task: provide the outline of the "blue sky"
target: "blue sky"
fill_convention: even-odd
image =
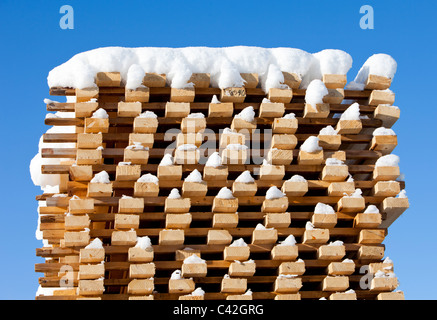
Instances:
[[[249,45],[267,47],[292,47],[314,52],[329,48],[346,50],[353,58],[354,64],[348,75],[352,79],[364,61],[373,53],[388,53],[398,61],[398,70],[392,86],[396,94],[396,103],[401,109],[401,119],[393,128],[398,136],[399,144],[394,152],[401,157],[401,171],[405,173],[410,209],[393,224],[385,241],[387,254],[395,262],[395,270],[407,299],[436,299],[436,279],[429,273],[436,270],[436,253],[435,227],[437,220],[434,204],[434,174],[437,154],[436,149],[435,119],[437,115],[435,103],[436,44],[435,39],[437,28],[435,16],[437,1],[386,0],[382,1],[351,0],[341,1],[273,1],[77,1],[23,1],[1,0],[0,5],[0,38],[2,42],[0,53],[1,69],[0,86],[3,120],[0,137],[2,149],[0,171],[2,195],[0,245],[1,262],[0,267],[0,299],[34,299],[39,275],[34,272],[34,264],[44,261],[35,256],[35,248],[42,246],[34,237],[37,221],[37,204],[34,197],[42,192],[32,184],[28,170],[29,162],[36,153],[39,137],[48,129],[44,124],[45,111],[44,98],[49,98],[46,78],[49,71],[79,52],[105,46],[165,46],[169,47]],[[363,30],[359,27],[360,7],[367,4],[373,6],[375,17],[375,30]],[[74,8],[74,30],[63,30],[59,27],[60,7],[67,4]]]

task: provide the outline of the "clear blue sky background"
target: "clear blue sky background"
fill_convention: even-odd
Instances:
[[[407,299],[436,299],[436,226],[437,222],[435,205],[436,125],[437,109],[435,96],[436,62],[436,1],[387,0],[371,1],[366,0],[326,1],[255,1],[108,1],[22,1],[0,0],[1,73],[0,82],[0,97],[2,114],[0,171],[2,203],[0,210],[0,299],[34,299],[39,275],[34,272],[34,264],[43,262],[42,258],[35,257],[35,248],[42,246],[34,237],[37,221],[37,204],[34,197],[42,192],[32,184],[28,168],[29,162],[37,151],[38,139],[47,129],[43,122],[46,112],[43,98],[49,98],[46,78],[49,71],[77,53],[103,46],[165,46],[169,47],[249,45],[267,47],[292,47],[314,52],[329,48],[346,50],[353,57],[354,63],[348,78],[353,78],[364,61],[373,53],[388,53],[398,61],[398,69],[392,88],[396,93],[396,103],[401,109],[401,118],[394,127],[400,142],[394,152],[401,157],[401,171],[405,173],[410,209],[392,225],[385,243],[387,247],[386,254],[395,262],[395,270]],[[360,7],[366,4],[373,5],[375,16],[375,30],[363,30],[359,28]],[[75,30],[63,30],[59,28],[60,7],[66,3],[74,7]]]

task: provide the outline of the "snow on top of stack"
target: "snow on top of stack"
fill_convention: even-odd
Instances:
[[[180,199],[181,197],[181,196],[178,189],[177,188],[173,188],[170,193],[168,197],[168,198],[173,199]]]
[[[217,97],[216,95],[213,95],[211,102],[213,104],[220,104],[221,103]]]
[[[379,127],[373,131],[373,136],[380,136],[384,135],[395,136],[396,134],[393,129],[383,127]]]
[[[286,197],[286,195],[279,190],[276,186],[272,186],[267,190],[265,198],[270,200],[272,199],[276,199],[284,197]]]
[[[272,166],[271,161],[270,163],[267,159],[263,159],[262,166]]]
[[[296,245],[296,240],[294,236],[293,235],[288,235],[290,236],[286,236],[288,237],[277,245],[281,246],[292,246]]]
[[[137,237],[137,239],[135,247],[140,248],[145,250],[146,249],[152,247],[152,244],[150,238],[148,236],[144,236],[142,237]]]
[[[303,176],[295,174],[296,175],[294,175],[289,179],[286,181],[295,182],[305,182],[307,181]]]
[[[253,106],[249,106],[245,108],[240,112],[240,113],[234,116],[234,118],[239,118],[248,122],[253,122],[255,117],[255,112]]]
[[[104,183],[109,184],[110,182],[109,175],[106,171],[102,171],[94,175],[90,182],[93,183]]]
[[[201,183],[203,181],[201,173],[196,169],[194,169],[185,179],[184,181],[187,182],[194,182]]]
[[[331,74],[346,75],[349,70],[351,69],[353,60],[351,56],[347,53],[341,50],[331,49],[326,49],[314,54],[310,67],[308,71],[302,79],[301,88],[307,88],[310,83],[315,79],[322,79],[323,74]]]
[[[280,274],[276,277],[279,279],[283,278],[288,279],[290,279],[298,277],[298,275],[294,274]]]
[[[196,288],[193,292],[192,291],[189,295],[188,293],[188,296],[204,296],[205,292],[201,287]]]
[[[341,262],[344,263],[353,263],[355,262],[351,259],[346,258]]]
[[[346,74],[352,66],[353,59],[350,55],[343,51],[330,49],[326,49],[314,54],[315,57],[318,61],[320,65],[320,70],[322,74]]]
[[[45,117],[46,119],[53,118],[73,118],[75,117],[75,113],[73,112],[64,112],[58,111],[54,113],[47,113]]]
[[[103,242],[98,238],[96,238],[88,244],[85,248],[86,249],[98,249],[103,248]]]
[[[256,262],[252,259],[248,259],[250,260],[244,261],[234,260],[234,262],[239,264],[242,265],[249,264],[253,264]]]
[[[307,138],[301,146],[300,149],[301,150],[305,152],[312,153],[322,150],[322,147],[319,146],[319,138],[315,136],[311,136]]]
[[[245,145],[237,144],[228,144],[226,147],[226,149],[231,150],[245,150],[249,148]]]
[[[289,113],[287,114],[282,117],[284,119],[296,119],[295,113]]]
[[[160,163],[159,162],[159,166],[172,166],[174,163],[172,155],[169,153],[165,153]]]
[[[183,279],[182,275],[181,270],[177,269],[179,270],[175,270],[171,275],[170,279],[175,280]]]
[[[396,274],[395,276],[394,272],[385,272],[381,270],[378,270],[374,275],[375,278],[396,278]]]
[[[152,183],[156,184],[157,186],[159,183],[159,179],[154,175],[150,173],[146,173],[148,174],[143,174],[139,179],[138,177],[137,182]]]
[[[268,69],[267,72],[266,76],[262,77],[261,81],[262,87],[265,92],[267,92],[272,88],[289,89],[288,85],[283,84],[284,80],[284,76],[282,72],[278,66],[274,64],[270,64]],[[263,78],[265,78],[264,80],[263,82]]]
[[[255,228],[255,230],[274,230],[274,228],[267,228],[263,225],[260,223],[258,223]]]
[[[365,209],[364,213],[379,213],[379,209],[374,205],[370,205]]]
[[[402,190],[401,190],[397,196],[397,198],[407,198],[406,190],[404,189]]]
[[[222,161],[219,153],[217,152],[213,152],[208,158],[205,164],[206,167],[212,167],[216,168],[221,166],[222,165]]]
[[[197,113],[191,113],[186,117],[189,118],[205,118],[205,115],[203,113],[199,112]]]
[[[341,114],[340,119],[341,120],[360,120],[360,113],[359,104],[355,102],[350,106]]]
[[[369,74],[386,77],[386,78],[393,79],[397,69],[397,64],[395,60],[389,55],[385,54],[375,54],[370,57],[367,60],[363,65],[359,71],[354,81],[355,83],[359,83],[364,84],[368,78]]]
[[[314,230],[315,228],[314,224],[309,221],[307,221],[305,225],[305,230]]]
[[[46,104],[49,104],[58,103],[60,102],[52,100],[47,98],[46,98],[42,101]]]
[[[149,150],[149,148],[148,147],[144,147],[141,142],[137,142],[133,141],[133,144],[126,147],[125,149],[136,150]]]
[[[222,134],[228,134],[237,135],[241,135],[241,136],[244,134],[237,132],[238,131],[232,129],[228,127],[227,127],[222,130]]]
[[[331,242],[327,245],[330,246],[343,246],[344,244],[344,242],[339,240],[338,240]]]
[[[125,87],[130,90],[134,90],[140,87],[144,87],[142,84],[145,72],[141,66],[137,64],[132,64],[129,68],[127,74],[126,86]]]
[[[202,264],[206,263],[206,261],[202,259],[198,256],[195,254],[193,254],[188,257],[184,259],[183,263],[186,264]]]
[[[109,117],[109,116],[105,109],[101,108],[97,109],[92,115],[91,118],[93,118],[108,119]]]
[[[344,162],[342,160],[335,158],[329,158],[325,160],[325,165],[328,166],[345,166]]]
[[[136,117],[141,118],[155,118],[156,120],[157,116],[153,111],[152,111],[147,110]]]
[[[356,188],[354,192],[349,195],[346,193],[344,193],[344,197],[349,198],[362,198],[362,190],[360,188]]]
[[[243,247],[247,246],[247,245],[244,240],[243,238],[239,238],[239,239],[233,241],[229,246],[232,247]]]
[[[247,170],[243,172],[236,178],[235,182],[246,183],[254,183],[255,181],[253,177],[251,175],[249,170]]]
[[[327,125],[329,126],[322,128],[319,132],[320,135],[338,135],[338,131],[334,129],[331,125]]]
[[[324,96],[328,95],[328,90],[325,85],[321,80],[317,79],[314,79],[308,86],[305,97],[305,102],[309,104],[314,107],[319,104],[323,104],[323,100]]]
[[[135,48],[117,47],[103,47],[77,54],[67,61],[50,71],[47,79],[49,87],[69,87],[82,89],[95,86],[94,79],[97,72],[120,72],[121,78],[128,89],[135,89],[142,86],[142,78],[145,73],[153,73],[166,74],[168,84],[174,88],[190,87],[194,84],[190,80],[192,73],[210,73],[211,86],[220,88],[233,87],[240,87],[244,85],[244,80],[239,73],[257,73],[260,77],[261,87],[265,90],[285,87],[283,72],[294,73],[302,80],[301,88],[306,88],[313,79],[321,79],[323,74],[340,74],[345,75],[352,67],[352,59],[350,55],[342,50],[328,49],[312,54],[299,49],[282,47],[278,48],[265,48],[249,46],[235,46],[222,48],[200,47],[170,48],[146,47]],[[378,54],[369,58],[360,70],[355,81],[359,82],[369,73],[386,76],[392,79],[396,70],[396,62],[388,55]]]
[[[391,154],[380,157],[377,161],[376,160],[375,167],[394,166],[399,166],[400,159],[399,156],[398,156],[394,154]]]
[[[232,192],[229,188],[225,187],[222,187],[218,193],[216,197],[220,199],[233,199],[236,197],[234,197]]]
[[[333,207],[329,205],[325,204],[319,202],[315,207],[314,213],[323,214],[335,214],[335,211]]]
[[[271,77],[266,76],[263,82],[277,84],[280,79],[275,69],[286,72],[295,73],[301,77],[305,75],[314,59],[313,55],[302,50],[290,48],[267,48],[240,46],[235,47],[216,48],[200,47],[172,48],[144,47],[140,48],[108,47],[100,48],[80,53],[74,56],[68,61],[50,71],[48,78],[48,86],[53,87],[59,86],[64,87],[82,88],[95,86],[94,79],[97,72],[120,72],[123,81],[129,84],[129,88],[134,88],[140,85],[138,81],[141,69],[145,72],[153,72],[167,75],[168,84],[175,88],[180,88],[192,86],[189,81],[192,73],[210,73],[212,86],[223,88],[241,86],[245,84],[239,73],[257,73],[261,75],[268,74],[268,69],[272,70]]]
[[[197,146],[193,144],[183,144],[179,146],[178,145],[177,150],[182,151],[193,151],[197,150]]]
[[[388,257],[386,257],[383,261],[383,263],[392,264],[393,264],[393,261]]]
[[[247,291],[242,295],[250,295],[251,297],[252,293],[251,289],[247,289]]]

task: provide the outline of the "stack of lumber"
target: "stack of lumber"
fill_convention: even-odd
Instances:
[[[390,80],[370,75],[365,91],[345,90],[346,77],[335,75],[324,75],[323,80],[329,91],[322,105],[312,106],[305,103],[305,89],[300,89],[295,76],[284,74],[289,89],[270,89],[267,95],[258,85],[258,74],[241,74],[246,81],[245,87],[220,89],[211,87],[208,74],[192,74],[193,88],[177,89],[166,86],[166,75],[146,73],[142,87],[136,90],[126,90],[118,72],[96,73],[96,87],[80,89],[54,87],[49,90],[51,95],[76,97],[76,102],[49,102],[47,111],[74,112],[74,117],[49,117],[44,122],[50,126],[76,126],[76,133],[46,133],[42,140],[48,143],[75,143],[76,148],[46,148],[40,151],[43,158],[65,158],[60,165],[42,165],[41,173],[61,175],[60,194],[44,193],[36,198],[47,203],[40,210],[40,228],[47,245],[36,250],[37,256],[45,258],[45,262],[36,264],[35,271],[42,274],[38,281],[42,287],[57,288],[52,295],[39,295],[36,299],[178,299],[191,300],[206,299],[288,300],[311,299],[403,299],[403,293],[398,291],[392,263],[386,260],[384,240],[389,226],[408,208],[408,198],[396,196],[405,188],[398,167],[375,167],[375,161],[392,151],[397,143],[396,136],[372,136],[373,131],[381,126],[389,128],[399,119],[399,111],[392,107],[395,95],[387,90]],[[337,117],[356,101],[362,118],[358,121],[341,120]],[[317,137],[322,150],[315,152],[303,152],[300,147],[309,137]],[[233,116],[252,106],[256,116],[251,122]],[[220,166],[205,166],[206,159],[215,151],[221,158]],[[249,183],[234,181],[246,170],[255,180]],[[333,213],[314,212],[318,203],[333,207]],[[320,135],[320,130],[328,126],[336,128],[338,135]],[[171,153],[172,165],[160,165],[165,153]],[[201,181],[184,181],[190,173],[201,175]],[[328,158],[340,159],[344,165],[325,165]],[[266,197],[267,190],[283,192],[281,197]],[[222,198],[217,196],[220,190],[231,192],[233,196]],[[363,213],[370,204],[376,206],[379,212]],[[105,110],[109,117],[95,117],[98,109]],[[141,247],[139,239],[150,240],[151,246]],[[292,234],[296,243],[280,243]],[[168,197],[175,187],[181,197]],[[157,117],[139,116],[147,111],[155,113]],[[300,181],[290,180],[295,174],[304,177]],[[190,294],[200,287],[204,294]],[[349,196],[360,188],[361,196]],[[214,94],[221,103],[211,103]],[[282,117],[293,112],[296,117]],[[188,116],[200,113],[204,116]]]

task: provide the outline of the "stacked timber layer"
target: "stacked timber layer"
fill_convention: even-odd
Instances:
[[[75,96],[76,102],[48,102],[47,111],[70,112],[70,117],[47,117],[45,123],[51,126],[76,126],[73,133],[46,133],[42,140],[54,147],[41,149],[42,158],[62,158],[61,164],[41,165],[41,173],[60,175],[59,193],[44,193],[36,198],[46,204],[40,207],[40,230],[47,245],[37,250],[37,256],[45,258],[45,263],[37,263],[34,270],[43,274],[38,280],[42,287],[55,288],[52,295],[38,295],[37,299],[297,299],[403,299],[403,292],[395,291],[397,284],[392,262],[384,258],[386,230],[408,207],[408,200],[402,193],[404,182],[396,180],[400,174],[398,165],[374,165],[378,160],[391,153],[397,143],[395,135],[372,135],[376,128],[389,128],[399,119],[399,110],[391,107],[395,96],[388,88],[391,79],[369,76],[365,90],[345,90],[346,76],[324,75],[323,81],[329,93],[315,107],[305,102],[306,89],[299,89],[299,78],[283,73],[289,88],[271,88],[267,94],[259,87],[257,74],[241,74],[246,81],[244,87],[220,89],[211,87],[208,74],[193,74],[190,79],[195,87],[178,89],[166,85],[165,74],[145,74],[142,88],[126,90],[119,72],[101,72],[96,75],[96,87],[81,89],[51,87],[50,95]],[[360,120],[343,120],[339,116],[355,103],[359,104]],[[252,107],[255,114],[253,120],[234,116]],[[300,148],[305,141],[317,143],[320,148],[305,151]],[[57,144],[72,143],[76,148],[55,148]],[[336,129],[334,134],[322,134],[328,125]]]

